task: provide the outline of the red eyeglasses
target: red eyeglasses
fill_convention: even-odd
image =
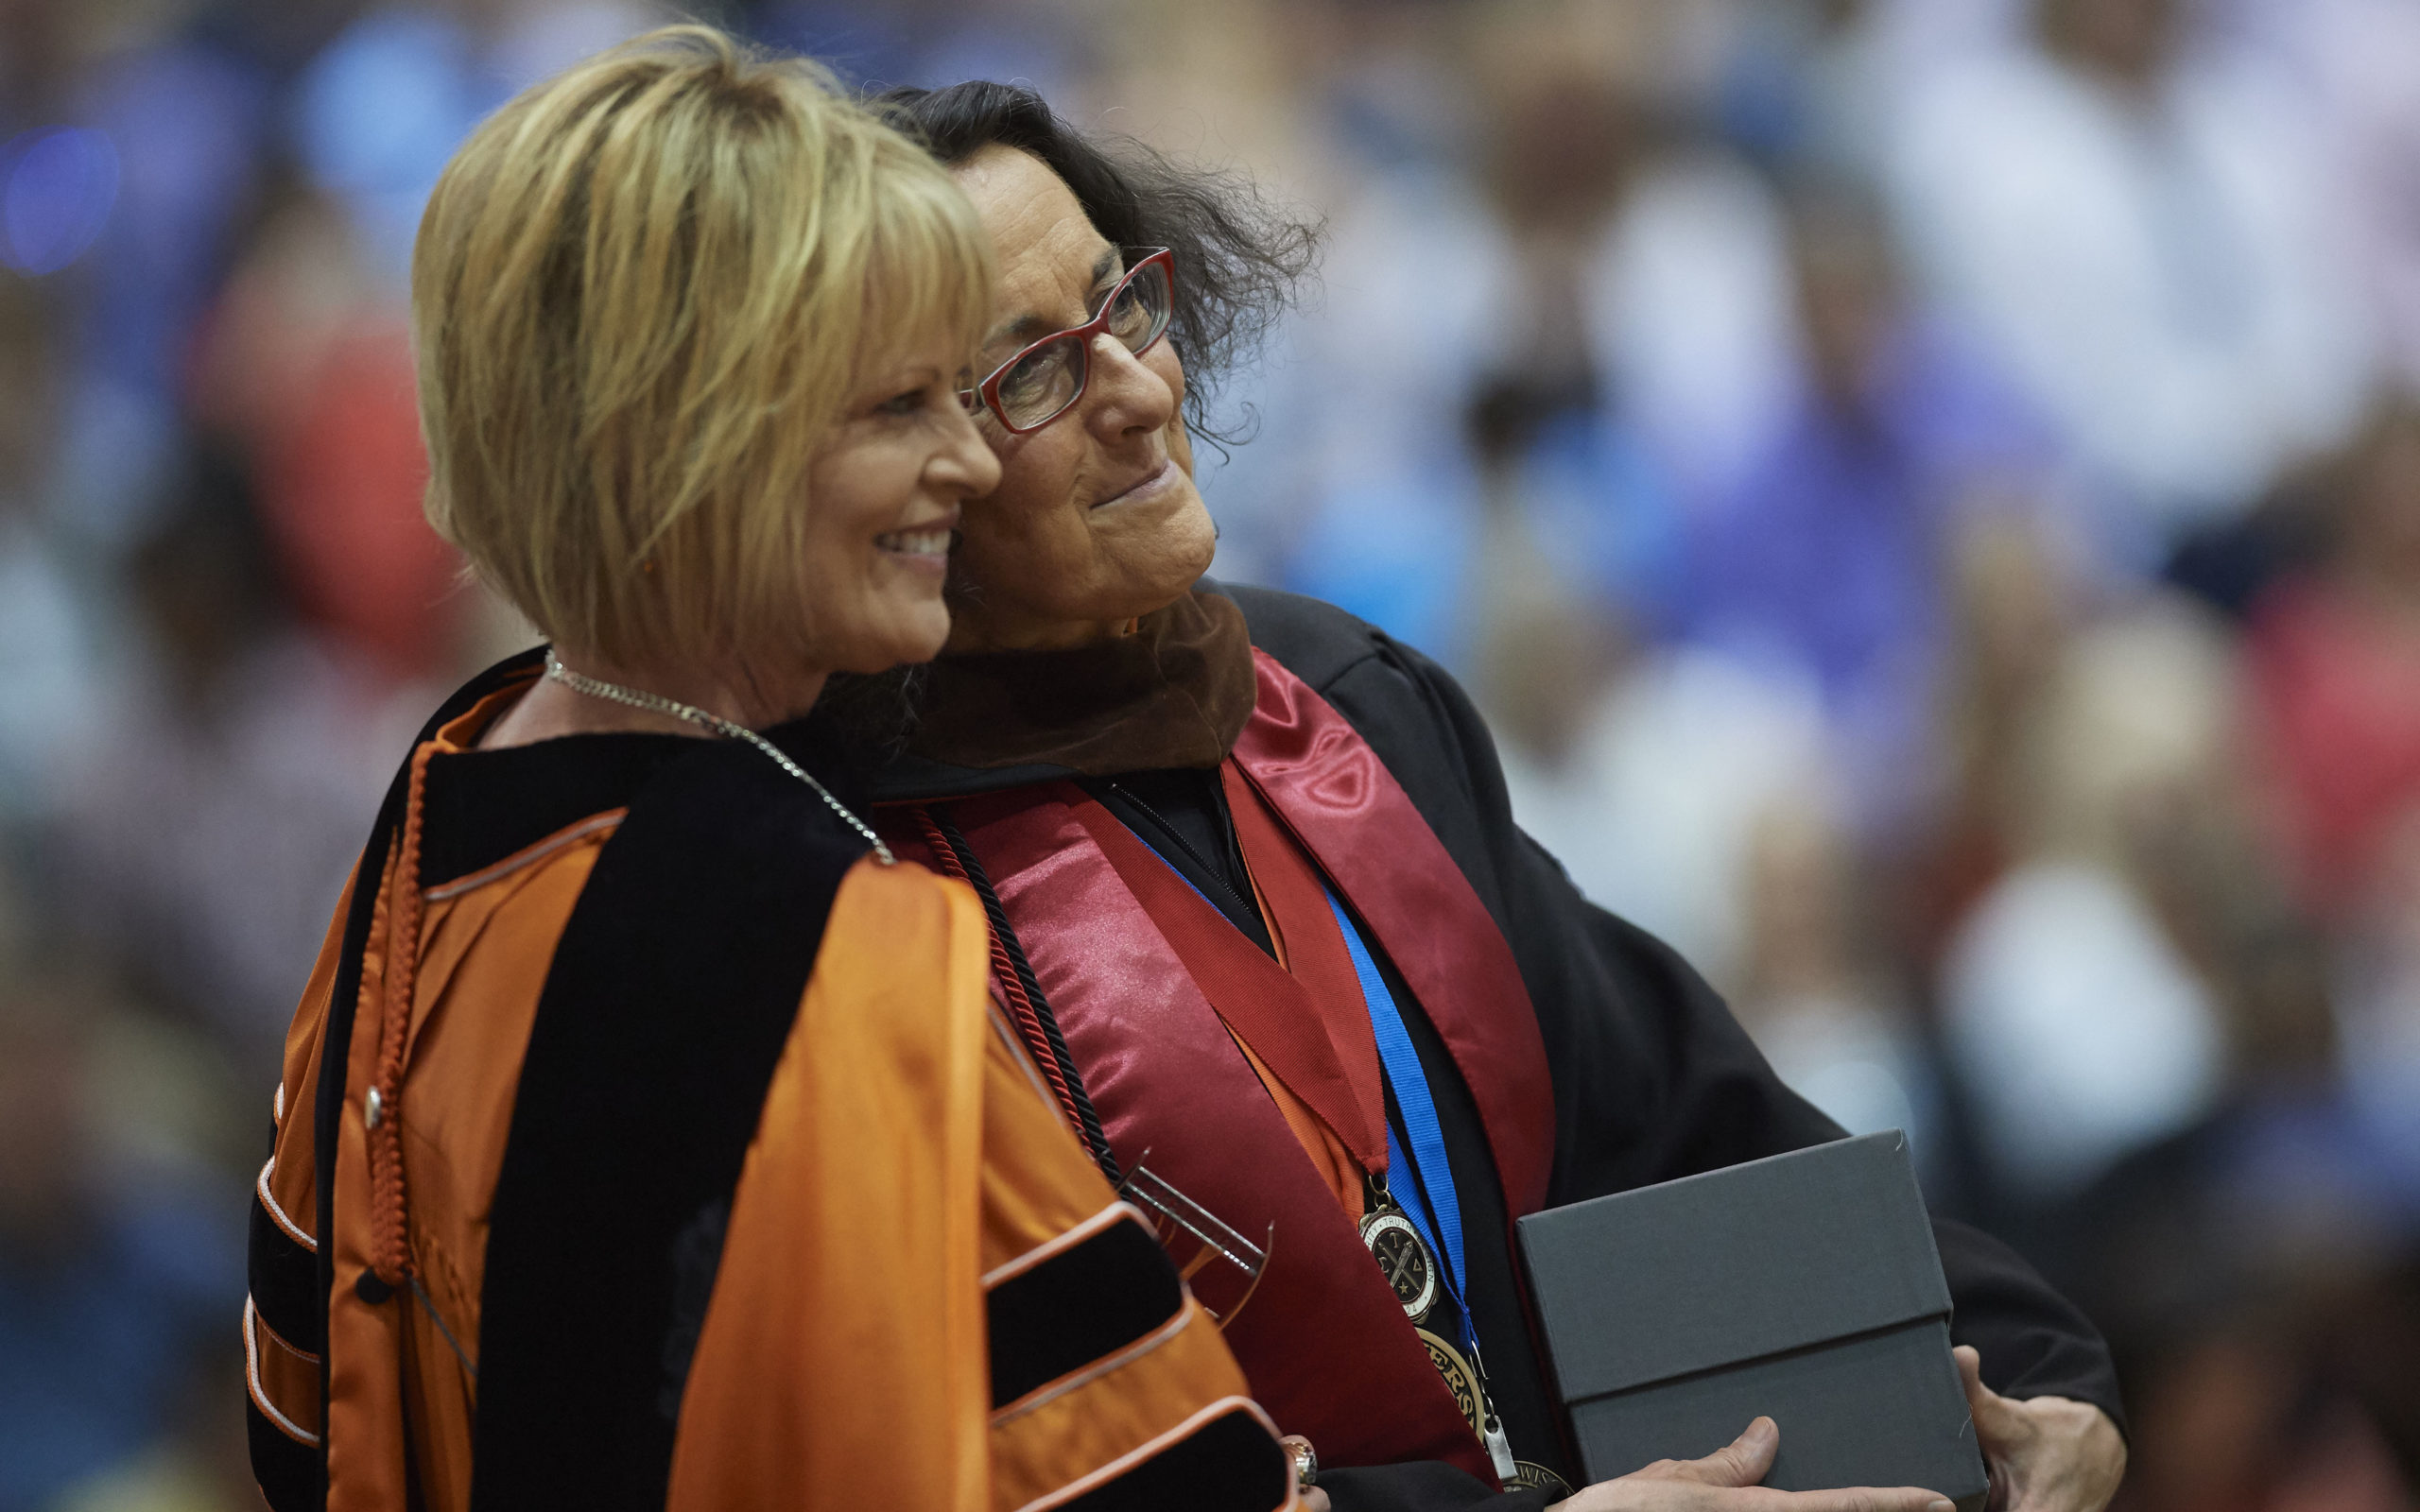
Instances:
[[[960,402],[968,411],[988,408],[1011,434],[1027,434],[1044,427],[1074,405],[1087,389],[1092,339],[1106,333],[1139,357],[1160,340],[1170,322],[1173,303],[1173,258],[1170,249],[1155,249],[1133,266],[1105,300],[1098,316],[1086,324],[1050,335],[1018,352],[974,387],[959,390]]]

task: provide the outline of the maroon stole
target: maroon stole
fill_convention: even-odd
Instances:
[[[1362,1171],[1384,1171],[1388,1157],[1380,1060],[1354,968],[1310,863],[1267,816],[1259,799],[1231,761],[1221,770],[1250,869],[1265,897],[1264,917],[1287,959],[1284,966],[1255,946],[1153,850],[1097,801],[1075,804],[1075,816],[1159,930],[1211,1008],[1281,1082],[1343,1141]]]
[[[1369,1089],[1356,1086],[1368,1035],[1303,1011],[1303,987],[1253,946],[1235,954],[1236,930],[1156,855],[1070,782],[957,800],[948,808],[990,874],[1120,1160],[1149,1167],[1248,1238],[1270,1235],[1264,1276],[1225,1333],[1259,1400],[1285,1432],[1306,1435],[1329,1465],[1444,1459],[1493,1484],[1490,1463],[1360,1238],[1231,1037],[1229,1025],[1358,1156],[1383,1163],[1384,1132],[1371,1121]],[[1554,1114],[1544,1048],[1512,951],[1462,874],[1374,752],[1315,691],[1256,649],[1257,705],[1229,759],[1371,931],[1427,1015],[1472,1091],[1512,1217],[1542,1206],[1552,1159]],[[1242,1273],[1214,1263],[1192,1277],[1203,1303],[1225,1316],[1245,1292]]]

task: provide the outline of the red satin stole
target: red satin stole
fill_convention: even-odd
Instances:
[[[1387,1152],[1382,1069],[1360,981],[1329,902],[1326,885],[1308,857],[1230,757],[1219,771],[1246,867],[1280,959],[1305,987],[1327,1028],[1330,1040],[1354,1074],[1354,1083],[1376,1134],[1377,1170],[1385,1169]],[[1340,1205],[1357,1222],[1364,1213],[1368,1164],[1357,1161],[1349,1180],[1337,1183]],[[1305,1147],[1317,1160],[1318,1152],[1306,1139]],[[1297,1122],[1298,1139],[1305,1133]]]
[[[1258,1398],[1286,1431],[1305,1434],[1339,1465],[1443,1458],[1491,1483],[1489,1461],[1359,1238],[1334,1178],[1359,1159],[1298,1093],[1306,1086],[1382,1151],[1382,1125],[1340,1110],[1359,1108],[1324,1016],[1276,1005],[1302,1002],[1305,943],[1341,937],[1264,906],[1292,972],[1268,958],[1162,860],[1071,782],[959,799],[950,808],[987,868],[1063,1029],[1110,1136],[1128,1163],[1140,1160],[1247,1235],[1271,1234],[1269,1269],[1225,1332]],[[1224,774],[1246,782],[1255,801],[1232,803],[1239,829],[1270,814],[1305,864],[1332,882],[1436,1028],[1477,1104],[1512,1216],[1541,1206],[1552,1156],[1555,1116],[1544,1049],[1516,962],[1487,909],[1401,786],[1345,719],[1279,663],[1255,650],[1259,701]],[[1200,940],[1236,950],[1268,992],[1210,991],[1194,960]],[[1206,1304],[1222,1311],[1242,1300],[1241,1272],[1211,1265],[1194,1282]],[[1246,856],[1267,901],[1272,873],[1264,845],[1246,837]],[[925,853],[910,825],[883,827],[903,858]],[[1356,979],[1342,1022],[1369,1031]],[[1310,1167],[1295,1162],[1317,1143]]]
[[[1360,1216],[1361,1172],[1386,1169],[1386,1143],[1380,1063],[1358,983],[1317,872],[1230,762],[1220,769],[1253,891],[1279,954],[1274,961],[1195,889],[1174,868],[1097,802],[1077,803],[1076,816],[1149,914],[1285,1114],[1290,1129],[1350,1216]]]

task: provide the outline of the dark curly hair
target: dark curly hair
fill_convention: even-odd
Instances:
[[[1240,175],[1183,165],[1132,138],[1093,139],[1059,118],[1038,93],[1017,86],[977,79],[938,89],[894,88],[876,96],[874,105],[945,163],[955,164],[994,145],[1027,151],[1064,180],[1100,235],[1118,247],[1167,247],[1174,251],[1179,274],[1168,337],[1187,372],[1187,427],[1215,443],[1238,443],[1249,436],[1249,414],[1223,431],[1208,424],[1209,404],[1225,379],[1254,353],[1291,303],[1317,258],[1322,233],[1318,223],[1298,219]]]

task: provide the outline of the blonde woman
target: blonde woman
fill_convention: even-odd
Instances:
[[[382,1508],[1291,1506],[1288,1461],[1207,1316],[1062,1123],[1030,1062],[990,1014],[985,922],[972,892],[893,859],[797,726],[833,670],[872,671],[933,655],[949,627],[940,591],[959,507],[999,476],[956,394],[993,292],[986,237],[942,170],[804,66],[753,60],[710,29],[663,31],[528,91],[478,129],[446,171],[424,218],[412,277],[433,522],[551,643],[479,677],[436,713],[399,773],[300,1005],[275,1101],[275,1147],[257,1185],[246,1336],[254,1467],[273,1507]]]

